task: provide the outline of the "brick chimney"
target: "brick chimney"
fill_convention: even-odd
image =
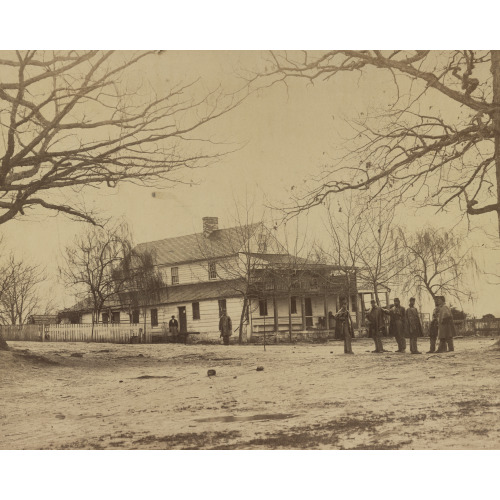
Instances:
[[[208,238],[212,232],[218,230],[218,217],[204,217],[202,218],[203,224],[203,235]]]

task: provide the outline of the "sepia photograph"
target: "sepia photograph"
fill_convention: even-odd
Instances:
[[[122,451],[133,460],[139,451],[334,451],[349,452],[500,450],[500,50],[210,50],[191,50],[71,50],[9,50],[0,50],[0,450],[13,451]]]

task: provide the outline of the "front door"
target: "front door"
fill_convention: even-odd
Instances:
[[[305,308],[306,326],[313,326],[312,302],[310,297],[306,297],[305,300]]]
[[[187,333],[187,329],[186,306],[181,306],[183,307],[178,307],[179,328],[179,332],[181,335]]]

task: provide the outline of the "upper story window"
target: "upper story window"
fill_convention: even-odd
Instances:
[[[266,253],[267,251],[267,238],[265,234],[264,233],[260,233],[258,236],[258,252],[261,253]]]
[[[179,284],[179,268],[177,267],[172,267],[171,270],[171,283],[172,285]]]
[[[209,262],[208,267],[208,276],[209,280],[215,280],[217,277],[217,272],[216,263],[214,262]]]

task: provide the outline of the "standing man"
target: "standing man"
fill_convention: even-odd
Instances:
[[[432,318],[429,329],[430,343],[430,350],[426,353],[434,353],[436,350],[436,345],[438,334],[438,317],[439,313],[438,298],[434,297],[435,307],[432,314]]]
[[[177,340],[178,334],[178,321],[176,320],[174,314],[173,316],[172,314],[171,319],[169,322],[169,331],[172,337],[174,342]]]
[[[371,310],[367,314],[366,318],[368,322],[369,328],[369,336],[373,338],[375,345],[375,350],[371,352],[380,353],[384,352],[381,336],[382,336],[382,331],[385,325],[384,318],[384,314],[382,309],[377,305],[375,300],[371,299]]]
[[[406,325],[406,319],[405,308],[401,306],[399,298],[394,298],[394,305],[390,308],[389,312],[390,316],[390,335],[395,337],[398,345],[398,348],[396,352],[404,353],[406,349],[406,341],[405,337]]]
[[[415,305],[415,298],[410,298],[409,308],[406,311],[406,316],[410,341],[410,350],[412,354],[422,354],[418,351],[417,342],[417,338],[423,335],[423,332],[418,311]]]
[[[224,345],[229,345],[229,339],[232,334],[232,322],[230,317],[226,313],[226,311],[223,311],[220,318],[219,325],[220,336],[223,338]]]
[[[448,351],[454,351],[454,347],[453,338],[455,333],[455,329],[453,321],[453,317],[450,308],[445,303],[445,296],[438,296],[439,311],[438,314],[438,335],[440,343],[437,352],[438,353],[446,352],[448,346]]]
[[[354,354],[352,350],[351,339],[351,333],[353,333],[351,317],[346,305],[346,300],[342,298],[340,305],[341,305],[340,310],[336,313],[335,317],[338,321],[339,325],[340,333],[344,340],[344,354]]]

